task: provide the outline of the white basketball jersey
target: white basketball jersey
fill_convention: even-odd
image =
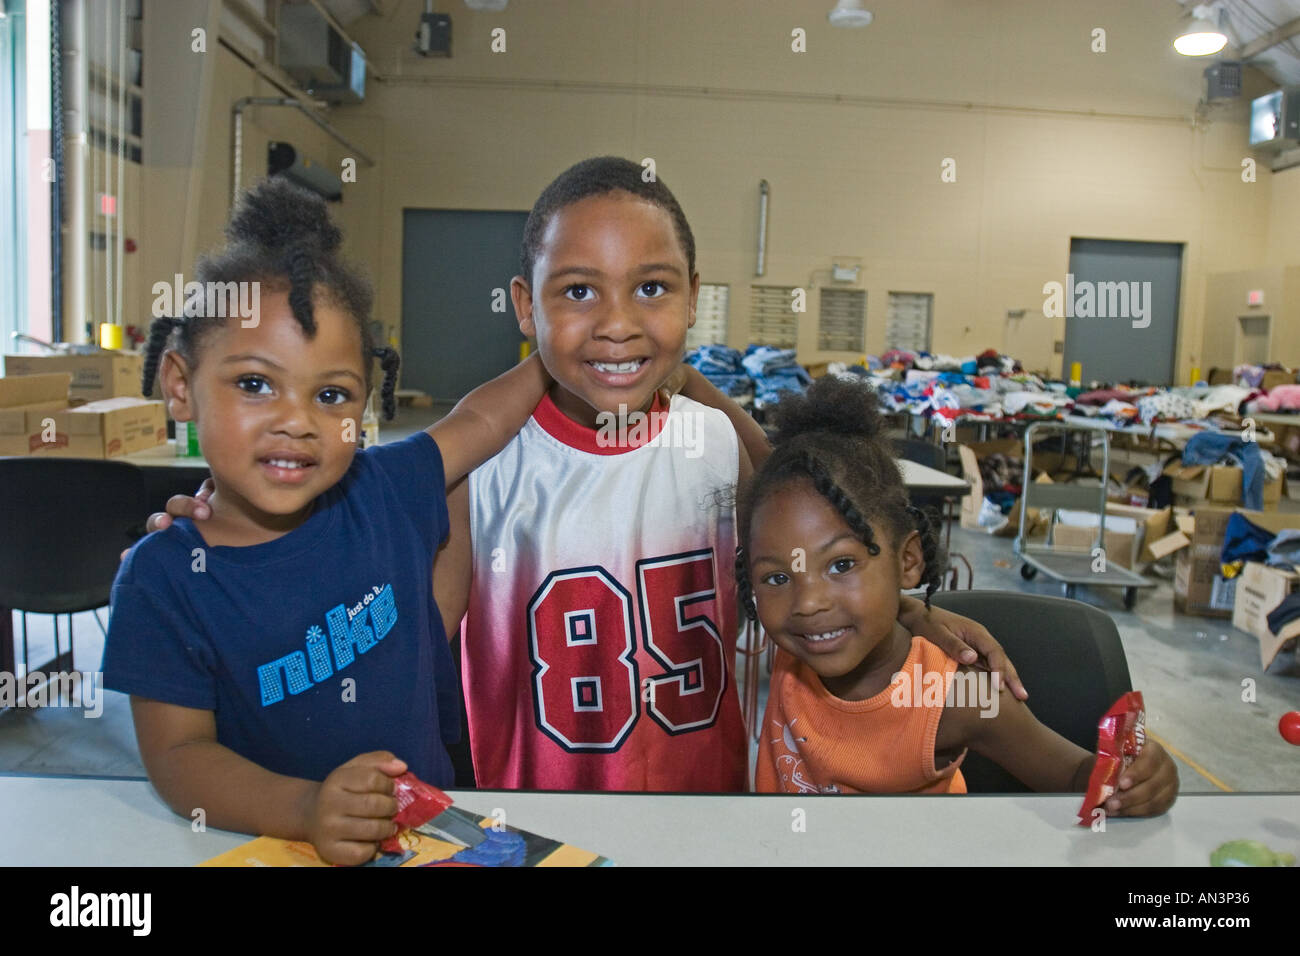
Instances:
[[[592,430],[568,419],[547,397],[509,446],[470,475],[473,580],[461,647],[470,739],[478,785],[483,788],[691,791],[740,791],[746,789],[746,750],[733,672],[737,626],[734,580],[735,539],[733,493],[738,471],[738,438],[724,413],[677,395],[665,414],[659,405],[621,436]]]

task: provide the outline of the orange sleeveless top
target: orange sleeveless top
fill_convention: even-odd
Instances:
[[[827,690],[813,669],[778,647],[767,706],[760,732],[755,788],[760,792],[813,793],[966,793],[966,787],[959,768],[966,752],[942,770],[935,771],[935,742],[945,695],[913,693],[910,683],[913,677],[940,674],[945,688],[958,663],[923,637],[914,636],[907,660],[900,672],[907,676],[868,700],[842,701]]]

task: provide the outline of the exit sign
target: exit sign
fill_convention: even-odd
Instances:
[[[1255,307],[1262,306],[1264,302],[1264,294],[1263,290],[1249,290],[1247,296],[1247,302],[1248,306]]]

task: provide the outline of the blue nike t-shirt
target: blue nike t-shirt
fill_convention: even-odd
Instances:
[[[422,431],[411,438],[357,452],[344,479],[321,496],[303,525],[276,540],[249,547],[208,547],[187,518],[136,543],[116,576],[103,667],[106,688],[190,708],[215,711],[218,742],[270,771],[318,781],[357,754],[389,749],[424,781],[450,787],[454,773],[444,745],[459,737],[459,684],[431,584],[433,555],[448,533],[442,457],[433,439]]]

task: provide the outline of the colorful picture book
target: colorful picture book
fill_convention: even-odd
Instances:
[[[379,854],[365,866],[389,867],[450,866],[520,866],[524,867],[587,866],[612,866],[612,861],[600,855],[527,831],[499,824],[496,819],[461,811],[485,831],[487,839],[476,847],[469,848],[443,840],[432,834],[428,825],[399,833],[403,852]],[[321,867],[330,865],[320,860],[311,844],[268,837],[259,837],[200,864],[205,867]]]

